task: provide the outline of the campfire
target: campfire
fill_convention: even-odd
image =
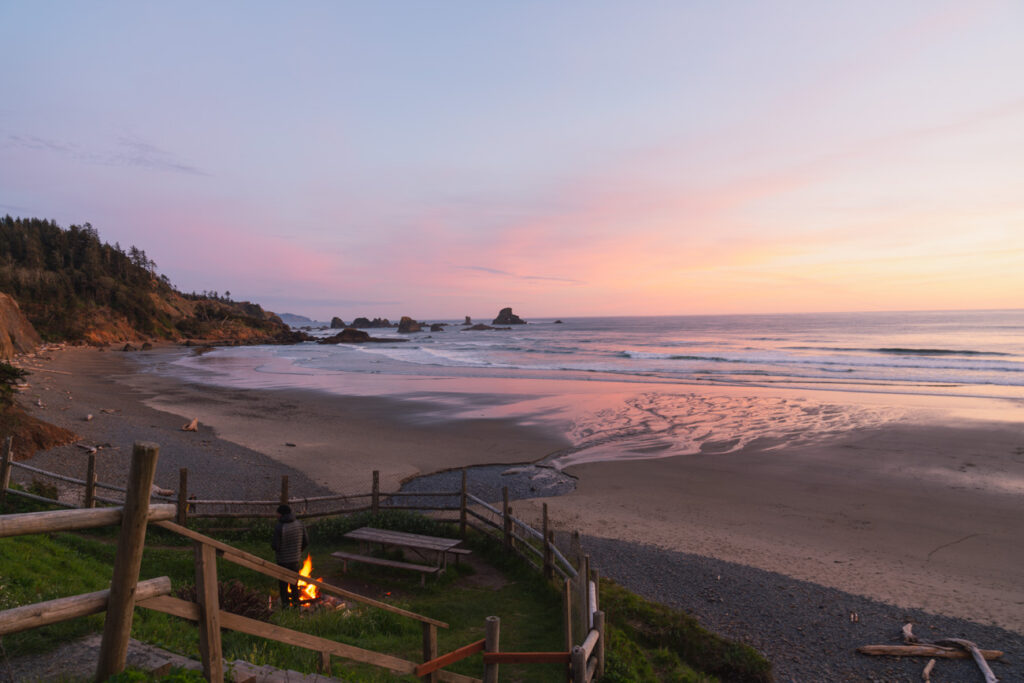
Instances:
[[[347,604],[342,600],[331,595],[322,593],[316,585],[300,579],[297,583],[300,592],[299,601],[300,607],[304,610],[320,608],[345,609]],[[299,572],[301,576],[308,578],[312,576],[312,569],[313,565],[311,555],[307,556]],[[316,581],[323,581],[321,577]]]
[[[300,593],[300,602],[314,601],[319,598],[319,590],[315,584],[311,584],[302,580],[298,580],[298,586]],[[309,553],[299,573],[303,576],[309,578],[312,573],[312,559]],[[315,580],[322,582],[322,577]]]

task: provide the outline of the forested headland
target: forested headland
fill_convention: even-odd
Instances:
[[[294,341],[294,334],[277,316],[250,302],[236,302],[215,293],[189,294],[178,291],[142,249],[104,243],[97,230],[88,223],[62,228],[53,221],[35,218],[15,218],[8,215],[0,220],[0,291],[12,296],[44,341],[101,343],[124,340],[173,340],[196,338],[250,342]]]

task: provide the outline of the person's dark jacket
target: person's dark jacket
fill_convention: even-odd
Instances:
[[[302,523],[294,517],[294,513],[289,512],[280,517],[275,527],[271,544],[276,554],[276,563],[301,563],[303,559],[302,554],[309,544],[308,535]]]

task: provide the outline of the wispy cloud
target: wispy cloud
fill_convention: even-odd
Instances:
[[[125,166],[146,168],[157,171],[180,173],[195,175],[210,175],[198,167],[179,161],[173,154],[150,143],[137,139],[123,137],[116,139],[116,148],[108,151],[98,151],[87,149],[75,143],[45,138],[33,135],[18,135],[10,134],[7,139],[9,145],[37,151],[54,153],[82,163],[111,166]]]
[[[141,140],[122,137],[117,142],[123,151],[110,156],[111,161],[123,165],[136,166],[161,171],[176,172],[197,175],[210,175],[193,165],[184,163],[174,158],[172,154],[156,146]]]
[[[492,268],[480,266],[455,266],[461,270],[467,270],[516,279],[530,281],[537,281],[558,282],[572,284],[585,284],[579,279],[551,276],[523,275]]]

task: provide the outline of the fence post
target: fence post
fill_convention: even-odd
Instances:
[[[571,657],[573,673],[573,683],[586,683],[586,659],[585,652],[581,646],[577,645],[571,649]]]
[[[121,527],[117,546],[96,676],[97,680],[104,680],[124,670],[135,602],[135,595],[144,544],[148,518],[149,499],[160,448],[156,443],[136,442],[133,447],[126,496],[122,514]]]
[[[543,571],[545,578],[551,579],[553,575],[553,557],[551,547],[551,534],[549,527],[548,504],[543,502],[542,534],[544,539],[543,556]]]
[[[85,492],[83,505],[86,509],[95,507],[95,499],[97,475],[96,472],[96,454],[91,452],[88,456],[86,476]]]
[[[565,642],[567,651],[571,651],[574,644],[573,639],[573,627],[572,623],[573,619],[572,598],[572,578],[566,578],[564,584],[564,606],[565,628]]]
[[[424,662],[428,662],[436,658],[438,654],[437,626],[426,622],[422,622],[423,648],[423,658]],[[421,677],[421,680],[430,683],[436,683],[438,680],[438,675],[436,671]]]
[[[460,518],[460,536],[463,540],[466,538],[467,528],[467,492],[467,471],[464,467],[462,470],[461,483]]]
[[[502,509],[503,521],[503,525],[504,545],[506,549],[511,549],[512,545],[512,527],[511,512],[509,508],[509,493],[508,488],[506,485],[503,489],[503,505]]]
[[[281,482],[280,505],[289,505],[289,484],[288,475],[282,475]]]
[[[485,652],[490,653],[495,653],[500,651],[500,618],[496,616],[490,616],[486,619]],[[484,683],[498,683],[498,664],[485,664],[484,671]]]
[[[589,555],[582,555],[580,559],[580,564],[578,578],[578,586],[580,593],[579,599],[580,603],[581,626],[580,637],[585,638],[591,627],[590,591],[589,589],[590,579],[589,568],[590,560]]]
[[[188,468],[179,468],[179,481],[177,507],[177,523],[182,526],[187,526],[188,510]]]
[[[4,441],[3,449],[0,455],[0,507],[4,504],[6,500],[7,490],[9,486],[12,466],[11,465],[13,458],[12,452],[13,436],[7,436]]]
[[[602,611],[597,611],[594,616],[594,627],[598,632],[598,642],[596,648],[596,652],[597,664],[595,672],[595,676],[598,680],[603,677],[605,665],[605,641],[606,637],[605,620],[605,613]]]
[[[371,512],[375,515],[379,513],[380,484],[379,471],[373,470],[372,476]]]
[[[199,642],[204,678],[212,683],[221,683],[224,679],[221,637],[220,631],[218,586],[215,548],[197,541],[194,545],[197,601],[200,607],[199,632]]]
[[[328,677],[331,677],[331,653],[322,651],[320,653],[320,660],[318,668],[319,673],[323,674]]]

